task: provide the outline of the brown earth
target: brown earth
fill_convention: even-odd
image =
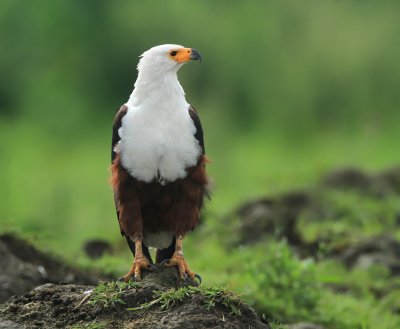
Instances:
[[[36,287],[45,283],[56,283],[95,284],[100,280],[105,280],[107,277],[96,272],[86,272],[65,264],[59,260],[40,251],[27,242],[10,234],[4,234],[0,236],[0,303],[4,302],[13,295],[25,293]]]
[[[176,289],[183,286],[196,285],[193,281],[178,279],[176,268],[160,268],[156,272],[144,273],[143,281],[138,285],[124,289],[120,297],[121,302],[106,306],[100,303],[94,302],[93,292],[94,286],[88,285],[64,284],[66,285],[46,284],[38,287],[22,296],[14,296],[0,306],[0,328],[141,328],[145,329],[156,328],[261,328],[270,328],[267,324],[263,323],[252,309],[241,301],[235,305],[241,315],[233,314],[227,306],[218,302],[208,310],[206,306],[207,299],[200,293],[189,295],[182,300],[176,302],[166,310],[161,308],[158,302],[142,310],[127,310],[127,308],[134,308],[154,300],[154,293],[172,288]]]

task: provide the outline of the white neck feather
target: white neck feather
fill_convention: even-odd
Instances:
[[[134,86],[134,89],[127,103],[128,106],[138,106],[155,109],[167,108],[171,109],[188,108],[188,103],[186,102],[184,90],[178,80],[177,73],[178,67],[175,69],[166,71],[161,68],[154,65],[146,65],[142,58],[138,66],[139,74]]]

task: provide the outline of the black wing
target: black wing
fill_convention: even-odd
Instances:
[[[120,140],[120,137],[118,131],[122,124],[122,119],[126,113],[128,109],[127,105],[123,105],[117,110],[112,129],[112,135],[111,156],[111,163],[113,163],[117,155],[117,154],[114,149],[117,144]],[[117,215],[118,220],[119,218],[119,201],[118,194],[117,190],[114,189],[114,199]]]
[[[205,151],[204,140],[203,131],[200,119],[196,110],[194,107],[190,106],[189,109],[189,114],[191,118],[192,119],[196,129],[195,138],[198,140],[199,144],[202,148],[202,154],[205,155]]]
[[[122,122],[122,118],[124,117],[127,112],[128,108],[125,104],[117,110],[113,125],[112,133],[112,137],[111,158],[111,162],[113,162],[116,156],[116,152],[114,151],[115,145],[119,142],[120,138],[118,131],[121,126]]]

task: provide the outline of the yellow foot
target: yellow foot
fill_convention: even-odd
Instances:
[[[135,257],[135,259],[129,272],[121,278],[120,279],[121,281],[128,282],[133,276],[136,281],[141,281],[142,278],[141,275],[143,269],[150,270],[154,270],[154,265],[150,263],[150,261],[144,256],[140,257],[139,255],[139,257]]]
[[[175,252],[171,258],[163,264],[167,267],[177,266],[179,271],[179,275],[181,279],[185,279],[188,275],[191,279],[195,279],[195,277],[200,277],[190,270],[182,254],[178,253]]]

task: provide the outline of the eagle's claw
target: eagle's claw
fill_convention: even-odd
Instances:
[[[182,254],[181,253],[177,253],[175,252],[171,258],[172,259],[162,261],[161,264],[167,267],[178,266],[179,276],[182,280],[186,280],[188,276],[189,277],[194,280],[196,276],[196,274],[190,270]]]
[[[166,259],[162,260],[159,264],[161,265],[159,266],[163,266],[167,263],[170,262],[170,259]]]
[[[148,267],[148,268],[145,269],[155,272],[157,272],[158,269],[154,264],[150,263]]]
[[[122,281],[127,282],[133,278],[136,281],[141,281],[142,277],[141,276],[142,270],[145,269],[151,271],[155,271],[156,267],[144,256],[140,256],[136,257],[133,263],[131,268],[127,274],[118,280],[118,281]]]
[[[199,274],[195,273],[195,278],[197,278],[199,282],[199,286],[202,282],[202,278]]]

